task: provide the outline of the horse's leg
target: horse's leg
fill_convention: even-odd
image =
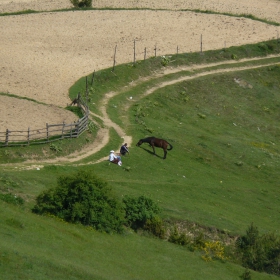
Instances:
[[[167,151],[168,150],[164,149],[164,155],[163,159],[166,159]]]
[[[154,155],[156,154],[155,151],[154,145],[153,144],[151,145],[153,149]]]

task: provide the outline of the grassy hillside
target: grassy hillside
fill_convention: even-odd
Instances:
[[[129,232],[124,235],[106,235],[75,225],[67,224],[49,217],[39,217],[0,202],[1,212],[1,244],[0,267],[2,279],[152,279],[235,279],[243,273],[244,269],[229,262],[225,263],[215,262],[205,263],[197,252],[191,252],[179,246],[160,240],[140,236]],[[256,273],[252,273],[253,279],[278,279],[275,277]]]
[[[123,158],[123,166],[111,165],[106,161],[96,164],[86,164],[107,155],[112,146],[120,145],[122,140],[113,129],[110,133],[110,142],[99,153],[81,161],[79,166],[73,164],[55,165],[44,164],[44,168],[20,169],[21,165],[0,166],[0,191],[22,197],[25,201],[24,206],[15,206],[0,200],[1,231],[0,254],[0,272],[4,279],[236,279],[244,272],[244,268],[231,262],[205,262],[201,257],[202,253],[198,251],[192,252],[183,247],[128,231],[121,235],[106,235],[78,225],[68,224],[53,217],[41,217],[30,213],[35,197],[44,189],[55,186],[58,176],[71,174],[78,169],[86,169],[105,179],[120,199],[125,195],[139,196],[146,195],[156,201],[163,210],[162,216],[165,220],[182,222],[188,221],[236,235],[244,234],[247,228],[253,222],[263,234],[272,231],[279,235],[279,155],[280,61],[279,57],[246,62],[235,60],[239,70],[225,72],[233,67],[229,62],[233,59],[278,54],[276,41],[256,45],[199,54],[172,56],[166,68],[162,66],[162,58],[155,58],[132,65],[120,65],[113,74],[110,69],[96,73],[95,82],[90,89],[91,111],[99,113],[98,105],[105,93],[114,90],[120,93],[109,101],[107,111],[111,119],[120,125],[133,140],[129,156]],[[163,151],[156,148],[157,156],[152,155],[149,145],[136,146],[138,139],[153,135],[168,140],[174,147],[167,155],[167,159],[162,161]],[[9,156],[13,154],[13,162],[21,162],[25,149],[0,149],[2,161],[10,161]],[[252,279],[278,279],[270,275],[252,272]],[[85,88],[84,77],[71,90],[72,96],[78,88]],[[206,64],[200,69],[182,69],[197,64]],[[225,61],[223,65],[215,66],[208,63]],[[176,73],[171,70],[178,66],[182,67]],[[42,154],[46,154],[47,146],[43,146]],[[153,88],[150,95],[146,93]],[[261,67],[266,64],[274,65]]]

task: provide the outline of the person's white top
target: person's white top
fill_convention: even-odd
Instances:
[[[111,152],[109,156],[109,161],[112,161],[118,157],[112,152]]]

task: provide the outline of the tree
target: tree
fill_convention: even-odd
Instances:
[[[123,227],[124,217],[123,209],[121,205],[113,195],[111,190],[108,186],[106,182],[89,172],[80,171],[73,175],[59,177],[57,187],[48,189],[39,195],[36,199],[36,204],[32,210],[34,213],[41,214],[51,214],[63,219],[68,222],[75,223],[80,223],[84,225],[91,226],[100,231],[113,232],[111,231],[121,232]]]

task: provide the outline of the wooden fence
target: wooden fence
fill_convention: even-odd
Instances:
[[[58,124],[49,124],[47,123],[45,128],[33,130],[32,131],[29,127],[27,131],[11,131],[7,128],[5,132],[0,132],[0,147],[15,146],[24,146],[34,144],[43,144],[48,143],[59,140],[69,138],[76,138],[84,132],[88,128],[89,112],[87,102],[83,99],[79,93],[76,99],[75,98],[75,103],[82,109],[83,113],[83,117],[76,122],[68,124],[64,123]]]

